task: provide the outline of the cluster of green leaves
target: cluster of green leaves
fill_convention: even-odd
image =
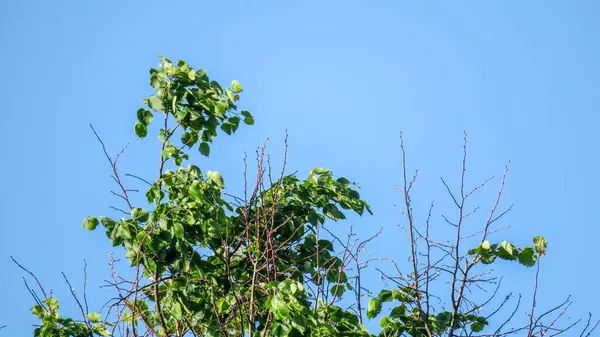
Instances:
[[[400,303],[391,309],[388,315],[384,316],[380,321],[380,325],[383,329],[379,336],[401,336],[407,334],[414,337],[436,336],[440,336],[449,328],[452,323],[452,312],[445,311],[441,312],[436,315],[430,313],[424,312],[422,307],[415,305],[415,291],[409,287],[405,287],[400,289],[386,290],[382,290],[377,297],[372,298],[368,303],[367,314],[369,318],[374,318],[379,315],[382,310],[383,303],[396,301]],[[488,323],[485,317],[480,316],[473,314],[467,314],[458,312],[454,321],[455,328],[470,326],[471,331],[476,332],[481,332]]]
[[[164,141],[163,152],[163,159],[173,158],[179,166],[184,160],[190,158],[181,149],[171,144],[170,138],[175,129],[179,127],[183,130],[181,136],[181,143],[190,148],[199,142],[198,148],[203,155],[208,156],[210,152],[210,144],[217,135],[217,127],[230,135],[237,130],[242,120],[246,124],[250,125],[254,124],[254,117],[247,111],[236,112],[236,103],[240,98],[239,94],[244,90],[238,81],[233,81],[230,88],[223,88],[217,81],[211,81],[203,69],[195,71],[184,61],[178,61],[176,65],[168,58],[161,58],[162,62],[158,69],[150,69],[151,78],[150,84],[158,92],[144,100],[149,110],[145,108],[139,109],[137,113],[137,122],[134,127],[136,133],[141,139],[147,136],[148,126],[154,119],[153,111],[171,115],[174,119],[176,126],[170,129],[166,124],[160,131],[159,137]]]
[[[89,313],[86,318],[86,322],[77,322],[70,318],[61,317],[59,313],[59,303],[57,299],[53,297],[48,297],[30,310],[40,321],[40,326],[34,330],[34,336],[39,337],[82,337],[105,336],[109,336],[110,333],[106,326],[111,324],[101,321],[100,313]]]
[[[454,328],[460,328],[465,331],[480,332],[489,324],[486,318],[469,312],[465,313],[459,311],[455,313],[447,311],[440,312],[435,315],[424,311],[416,301],[418,294],[415,290],[409,287],[405,287],[400,289],[382,290],[377,297],[370,299],[367,309],[367,316],[372,319],[379,315],[385,302],[397,301],[401,303],[391,309],[390,313],[381,319],[380,325],[383,329],[379,336],[401,336],[405,334],[415,337],[440,336],[454,324]],[[477,247],[468,251],[468,255],[473,255],[472,264],[492,264],[497,258],[510,261],[517,261],[521,264],[528,267],[534,266],[538,258],[545,255],[547,242],[542,236],[538,236],[533,239],[534,245],[530,247],[518,248],[506,241],[496,244],[491,244],[486,239]]]
[[[207,156],[218,127],[227,134],[235,132],[241,120],[250,125],[255,122],[248,111],[236,112],[236,102],[242,89],[238,81],[233,81],[231,87],[224,90],[217,82],[211,81],[203,70],[195,71],[181,60],[175,65],[165,57],[160,68],[151,70],[151,84],[158,92],[144,101],[152,111],[162,111],[165,117],[174,119],[176,127],[161,129],[159,137],[163,142],[162,159],[174,158],[176,169],[164,171],[145,195],[153,209],[133,208],[129,218],[89,217],[84,220],[83,227],[93,230],[101,223],[113,245],[123,247],[132,266],[140,266],[148,280],[137,303],[128,304],[137,311],[124,317],[134,327],[140,324],[160,335],[181,335],[182,331],[192,330],[199,335],[221,336],[226,331],[235,336],[251,329],[264,336],[313,335],[317,336],[364,335],[366,330],[358,324],[358,316],[326,303],[312,309],[303,286],[309,284],[321,287],[328,282],[332,297],[341,297],[344,292],[352,287],[331,241],[318,237],[318,228],[328,220],[337,221],[346,218],[345,210],[362,214],[371,210],[347,178],[335,178],[330,170],[316,167],[303,181],[295,175],[284,176],[268,188],[261,190],[243,206],[237,206],[223,198],[224,180],[218,171],[203,171],[195,165],[182,166],[183,160],[189,158],[184,149],[200,142],[199,151]],[[139,109],[135,131],[138,136],[145,137],[155,114],[147,109]],[[176,144],[172,137],[177,126],[182,129],[181,144]],[[242,302],[253,297],[252,308]]]
[[[313,336],[317,337],[334,336],[371,336],[365,328],[359,322],[358,317],[354,312],[346,311],[335,305],[321,303],[315,311],[310,311],[311,303],[307,300],[307,295],[302,283],[291,280],[285,280],[281,282],[275,281],[268,284],[266,288],[273,289],[273,294],[267,298],[266,307],[273,312],[274,318],[269,335],[278,336]],[[259,325],[258,331],[262,331],[264,327]]]
[[[361,315],[335,305],[346,292],[355,290],[342,260],[335,251],[333,242],[319,235],[320,229],[329,221],[336,222],[345,219],[348,211],[361,215],[372,212],[367,203],[361,199],[354,183],[344,177],[336,178],[327,168],[314,168],[304,180],[294,174],[281,177],[269,186],[258,180],[253,194],[241,204],[228,199],[224,194],[225,180],[218,171],[203,171],[196,165],[182,165],[190,157],[186,150],[196,146],[202,155],[208,156],[218,128],[228,135],[235,133],[242,121],[249,126],[255,123],[249,111],[237,112],[237,103],[243,90],[239,82],[233,81],[228,89],[209,79],[204,70],[194,70],[184,61],[173,62],[167,58],[161,58],[161,66],[150,71],[150,84],[157,92],[143,101],[147,107],[138,110],[134,132],[141,138],[146,137],[157,112],[164,118],[158,136],[162,143],[160,175],[146,192],[148,206],[131,208],[129,216],[118,219],[107,217],[86,217],[83,228],[94,231],[101,224],[113,246],[122,247],[131,266],[142,272],[143,278],[131,283],[136,285],[121,302],[125,311],[116,324],[125,324],[148,335],[165,336],[182,336],[188,334],[213,337],[228,336],[372,336],[361,323]],[[384,302],[399,302],[380,322],[382,329],[381,336],[411,336],[442,335],[452,324],[479,332],[488,324],[486,318],[469,313],[428,313],[418,305],[419,290],[406,287],[382,291],[368,302],[367,317],[372,319],[380,315]],[[101,322],[99,314],[90,314],[83,323],[59,317],[57,300],[49,299],[44,304],[35,306],[32,312],[43,321],[35,336],[108,336],[107,322]],[[531,266],[545,252],[546,242],[537,236],[532,247],[518,248],[506,242],[491,244],[487,241],[469,251],[475,263],[491,264],[497,257]],[[163,163],[173,158],[174,167],[163,169]],[[180,137],[173,137],[179,129]]]
[[[478,247],[468,251],[468,255],[476,255],[476,261],[485,264],[489,264],[495,261],[496,257],[503,260],[516,261],[525,266],[531,267],[535,265],[538,257],[544,256],[547,246],[546,240],[542,236],[538,236],[533,239],[534,245],[530,247],[518,248],[504,240],[499,244],[491,244],[486,240],[481,243]]]

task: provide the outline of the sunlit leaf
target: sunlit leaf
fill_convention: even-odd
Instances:
[[[380,312],[382,308],[382,304],[380,300],[377,298],[372,298],[368,303],[367,312],[367,316],[370,320],[371,319],[377,316]]]

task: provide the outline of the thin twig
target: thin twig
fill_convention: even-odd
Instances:
[[[39,280],[34,273],[30,271],[24,267],[20,264],[11,256],[11,260],[20,268],[26,272],[31,276],[33,277],[37,284],[39,288],[42,292],[46,300],[48,298],[48,296],[41,284]]]

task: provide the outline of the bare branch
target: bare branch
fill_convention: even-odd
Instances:
[[[48,298],[48,296],[46,292],[41,284],[39,280],[35,274],[24,267],[20,264],[11,256],[11,260],[21,269],[28,273],[36,282],[39,288],[42,292],[44,296],[44,300]]]

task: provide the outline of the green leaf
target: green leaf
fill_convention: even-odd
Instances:
[[[235,98],[236,94],[235,96],[234,94],[230,89],[226,89],[226,94],[227,98],[231,101],[235,101],[236,100]]]
[[[244,117],[249,118],[253,118],[253,117],[250,112],[249,112],[245,110],[244,109],[241,113]]]
[[[100,324],[95,324],[91,326],[93,332],[101,336],[108,336],[110,335],[110,331],[106,329],[106,328],[104,325]]]
[[[196,77],[196,73],[192,70],[190,70],[187,72],[188,78],[190,81],[194,81]]]
[[[468,252],[468,254],[471,255],[479,254],[480,250],[480,247],[476,247],[478,248],[469,249]]]
[[[343,177],[341,177],[336,180],[336,181],[341,184],[345,186],[349,186],[350,182],[349,180]]]
[[[317,174],[325,174],[330,172],[330,170],[326,168],[318,167],[314,169],[313,168],[313,172]]]
[[[498,250],[498,257],[505,260],[515,260],[517,259],[516,255],[516,251],[512,245],[506,241],[502,241],[500,248]]]
[[[231,125],[227,123],[223,123],[220,128],[226,133],[229,135],[233,134],[232,133],[232,129]]]
[[[148,105],[151,109],[156,110],[160,110],[164,111],[164,107],[162,101],[159,97],[155,96],[152,96],[148,98]]]
[[[535,251],[530,247],[526,247],[528,248],[525,248],[519,253],[518,258],[519,262],[523,265],[530,267],[534,266],[536,262],[537,258]]]
[[[98,226],[99,222],[97,218],[93,217],[86,217],[83,222],[82,228],[86,228],[91,231],[96,229],[95,228]]]
[[[488,323],[488,321],[483,317],[478,317],[476,321],[470,325],[473,332],[479,332],[483,330]]]
[[[44,308],[40,305],[35,305],[37,306],[32,307],[31,311],[37,318],[41,319],[44,312]]]
[[[325,249],[333,252],[334,249],[333,244],[331,241],[324,239],[320,239],[322,240],[318,240],[318,244],[320,249]],[[337,276],[338,272],[336,271],[334,271]]]
[[[201,171],[199,167],[195,165],[190,165],[188,166],[188,170],[192,175],[193,177],[197,178],[201,178],[202,176],[202,175]]]
[[[102,217],[100,220],[105,228],[109,229],[110,231],[116,224],[116,222],[115,221],[111,219],[106,217]]]
[[[153,203],[151,202],[158,203],[163,199],[162,198],[164,197],[164,193],[158,185],[159,184],[155,184],[147,191],[146,195],[148,202]]]
[[[340,284],[335,284],[337,285],[333,285],[330,290],[333,297],[340,297],[345,292],[345,288],[344,285]]]
[[[372,298],[368,303],[367,312],[367,316],[370,320],[371,319],[377,316],[380,312],[382,308],[382,304],[380,300],[377,298]]]
[[[210,152],[210,145],[206,142],[202,142],[199,147],[201,154],[205,156],[209,156]]]
[[[442,312],[437,315],[436,317],[437,321],[441,322],[442,323],[446,326],[450,324],[452,317],[452,313],[445,311],[447,312]]]
[[[127,312],[124,312],[122,316],[122,321],[127,323],[128,324],[133,324],[132,320],[133,316],[131,313]]]
[[[183,238],[184,236],[184,229],[183,225],[179,222],[175,222],[174,225],[173,229],[173,233],[176,238]]]
[[[281,323],[277,323],[273,325],[271,333],[271,334],[276,337],[285,337],[290,336],[291,330],[292,332],[292,327],[286,324]]]
[[[393,295],[392,291],[388,290],[381,290],[378,296],[378,297],[381,302],[389,302],[393,300]]]
[[[58,310],[59,307],[59,303],[57,299],[52,297],[49,297],[43,301],[48,307],[51,311],[55,311]]]
[[[231,131],[234,132],[238,129],[240,122],[240,118],[236,116],[229,118],[227,123],[231,126]]]
[[[137,222],[145,222],[148,220],[149,216],[149,212],[141,208],[135,208],[133,209],[132,209],[130,213],[131,213],[133,219]]]
[[[335,221],[346,218],[344,214],[340,211],[336,205],[330,204],[323,208],[323,210],[324,214],[331,219]]]
[[[494,262],[496,258],[496,255],[495,255],[489,251],[484,251],[480,254],[481,260],[481,262],[484,264],[490,264]]]
[[[137,122],[134,127],[134,130],[136,134],[139,138],[143,138],[146,137],[147,133],[147,126],[139,122]]]
[[[101,317],[99,313],[95,312],[90,312],[92,313],[88,313],[87,316],[90,322],[97,323],[101,321]]]
[[[253,125],[254,123],[254,119],[250,117],[245,117],[244,119],[244,123],[248,125]]]
[[[201,136],[201,140],[205,142],[211,142],[214,138],[216,135],[216,134],[213,130],[209,129],[206,129],[202,131]]]
[[[168,159],[174,156],[178,149],[171,145],[167,145],[163,150],[161,154],[164,159]]]
[[[226,102],[221,101],[216,105],[215,106],[215,111],[214,109],[215,115],[216,115],[222,118],[223,118],[225,113],[229,108],[229,104]]]
[[[221,174],[217,171],[207,171],[207,180],[212,182],[216,184],[218,187],[223,188],[224,188],[224,180]]]
[[[198,181],[194,181],[188,188],[188,193],[193,200],[198,201],[202,200],[204,199],[204,195],[203,190],[201,185]]]
[[[539,255],[541,257],[543,257],[547,248],[548,243],[547,242],[542,236],[537,236],[533,239],[535,250]]]
[[[307,217],[308,222],[312,224],[313,226],[317,226],[318,224],[318,214],[312,209],[311,208]]]
[[[166,83],[166,76],[167,76],[164,70],[162,69],[152,74],[150,82],[151,86],[158,90],[162,85]]]
[[[139,122],[145,125],[147,125],[151,123],[154,117],[152,113],[152,112],[149,111],[145,109],[139,109],[137,112],[137,118]]]
[[[180,320],[182,317],[182,311],[181,306],[178,302],[174,302],[172,308],[171,312],[174,318],[178,320]]]
[[[237,80],[233,80],[231,84],[233,92],[237,93],[241,93],[243,90],[243,89],[240,84]]]
[[[184,132],[181,137],[181,139],[182,143],[189,147],[192,147],[198,140],[198,134],[195,132]]]
[[[231,306],[227,299],[225,298],[220,298],[217,304],[217,308],[219,312],[220,313],[224,313],[228,312]]]
[[[389,316],[391,318],[399,318],[405,315],[406,311],[406,307],[403,305],[399,306],[398,306],[392,309]]]
[[[280,282],[278,281],[272,281],[268,283],[268,284],[264,287],[268,289],[271,288],[277,288],[279,286]]]

